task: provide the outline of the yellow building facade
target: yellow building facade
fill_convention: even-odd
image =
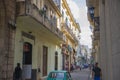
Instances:
[[[63,34],[60,30],[59,20],[61,16],[61,14],[59,10],[56,6],[52,0],[41,0],[37,2],[34,0],[28,0],[24,1],[17,1],[17,10],[18,8],[17,15],[17,25],[15,41],[15,51],[14,68],[18,62],[19,64],[20,62],[23,71],[21,72],[23,72],[22,76],[23,80],[29,79],[32,80],[38,80],[43,78],[52,70],[58,70],[62,69],[62,65],[61,58],[62,60],[61,51],[61,45],[63,42],[64,41]]]
[[[63,47],[64,43],[66,47],[65,49],[66,55],[67,53],[69,64],[69,68],[71,63],[75,61],[74,55],[75,56],[77,46],[78,42],[77,35],[79,35],[80,30],[79,25],[75,22],[68,6],[68,4],[66,7],[66,1],[59,3],[65,6],[63,8],[67,10],[66,14],[69,15],[69,19],[71,26],[70,28],[66,27],[62,19],[62,12],[60,8],[58,7],[57,6],[53,0],[18,0],[17,3],[17,22],[16,20],[17,25],[15,39],[15,52],[14,57],[15,55],[14,63],[14,67],[16,67],[16,64],[19,63],[21,64],[23,74],[22,75],[23,80],[29,79],[30,80],[38,80],[46,78],[46,77],[50,71],[55,70],[62,70],[64,65],[65,65],[63,61]]]
[[[65,41],[63,46],[65,49],[63,53],[64,57],[63,61],[64,67],[65,68],[70,71],[71,64],[75,64],[75,57],[77,49],[76,49],[78,45],[79,39],[78,38],[80,31],[80,26],[76,23],[72,13],[71,12],[71,11],[68,4],[66,0],[62,0],[61,4],[62,3],[61,9],[62,15],[62,22],[61,24],[62,26],[61,25],[62,29],[63,32],[65,37]]]

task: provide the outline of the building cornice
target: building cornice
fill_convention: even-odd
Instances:
[[[68,16],[69,15],[70,15],[70,19],[74,26],[79,29],[79,28],[76,23],[72,13],[71,12],[71,11],[68,4],[66,0],[61,0],[63,1],[63,5],[62,3],[63,8],[66,8]]]

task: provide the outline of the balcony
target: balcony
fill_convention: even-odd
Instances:
[[[94,34],[95,37],[98,41],[100,38],[100,31],[95,31]]]
[[[98,2],[100,1],[96,0],[86,0],[86,4],[88,7],[92,6],[96,7],[94,6],[98,6],[99,3]]]
[[[100,31],[99,26],[96,26],[94,30],[94,33],[95,39],[99,40],[100,38]]]
[[[24,21],[29,20],[33,19],[31,20],[36,22],[34,22],[35,25],[31,26],[34,27],[35,27],[36,24],[37,22],[37,24],[39,27],[39,29],[40,27],[42,31],[43,29],[47,31],[44,32],[49,31],[51,33],[52,33],[59,38],[59,39],[64,40],[63,38],[63,34],[57,27],[57,19],[53,18],[55,19],[51,19],[49,20],[43,11],[43,10],[38,9],[38,7],[34,4],[29,1],[31,0],[27,0],[25,1],[21,1],[17,2],[17,16],[20,17],[24,17],[23,20],[25,17],[26,20],[23,21],[26,22]],[[41,28],[42,26],[44,28]],[[27,19],[26,18],[27,16]],[[30,24],[30,21],[29,22]]]
[[[96,51],[95,47],[94,49],[93,47],[92,52],[95,53]]]
[[[69,36],[70,38],[71,36],[71,40],[72,39],[76,42],[78,42],[78,40],[76,36],[75,37],[75,33],[74,35],[71,29],[70,29],[66,23],[62,23],[61,25],[62,27],[62,31],[67,33]]]
[[[94,4],[94,0],[86,0],[86,5],[89,7],[94,5],[93,2]]]
[[[93,46],[94,46],[98,45],[99,41],[98,39],[95,39],[91,42],[93,42]]]
[[[68,50],[68,46],[67,48],[68,45],[64,43],[63,45],[62,43],[62,53],[66,55],[69,55]]]

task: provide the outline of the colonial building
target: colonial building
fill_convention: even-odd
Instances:
[[[17,3],[17,25],[15,41],[15,53],[14,68],[18,62],[19,64],[20,62],[23,72],[22,79],[38,80],[43,78],[52,70],[61,70],[62,68],[62,62],[61,45],[64,41],[64,37],[62,31],[61,33],[60,18],[62,15],[59,9],[52,0],[28,0],[22,1],[24,0],[18,0]]]
[[[69,61],[69,65],[75,61],[75,55],[77,47],[78,42],[78,38],[80,30],[78,23],[75,22],[68,5],[66,1],[65,0],[56,2],[61,4],[60,5],[56,5],[53,0],[0,0],[0,44],[1,42],[0,49],[0,79],[3,80],[12,80],[14,68],[15,68],[17,63],[21,63],[22,73],[22,78],[23,80],[27,79],[32,80],[38,80],[43,78],[52,70],[61,70],[64,65],[66,65],[62,63]],[[68,58],[66,57],[64,62],[63,57],[64,54],[69,57]],[[64,53],[63,49],[64,43],[65,45],[65,50],[66,52]],[[67,16],[62,16],[64,15],[63,10]],[[64,10],[68,10],[66,11],[64,11]]]
[[[64,33],[65,38],[65,42],[63,44],[63,68],[68,68],[69,71],[70,69],[70,65],[75,63],[75,57],[78,45],[79,39],[80,29],[80,25],[79,27],[78,23],[76,23],[72,13],[71,12],[71,11],[68,4],[66,0],[62,0],[61,3],[61,9],[60,7],[62,15],[62,16],[61,20],[62,19],[61,25],[63,33]]]
[[[16,37],[14,37],[16,25],[15,27],[15,13],[16,9],[15,4],[16,6],[15,0],[0,0],[0,80],[12,80],[13,74],[12,75],[13,71],[13,67],[14,55],[14,38]]]
[[[89,2],[87,3],[88,9],[88,19],[90,22],[91,26],[93,30],[93,35],[90,37],[92,37],[92,41],[93,45],[92,44],[93,47],[92,52],[92,56],[93,56],[95,61],[98,61],[99,49],[100,38],[100,34],[99,21],[99,14],[98,9],[99,11],[99,4],[98,6],[99,1],[95,1],[93,5],[95,6],[92,6],[92,1],[88,0],[87,1]]]
[[[94,42],[93,46],[93,50],[95,59],[96,62],[97,60],[100,64],[101,69],[102,67],[102,74],[103,74],[102,78],[105,80],[116,80],[120,79],[119,73],[120,71],[120,62],[119,64],[120,56],[120,50],[119,48],[120,44],[119,40],[120,34],[120,8],[120,1],[118,0],[87,0],[88,12],[88,17],[91,24],[92,25],[94,26],[94,38],[93,42]]]

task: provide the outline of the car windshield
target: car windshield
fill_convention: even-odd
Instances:
[[[60,72],[52,72],[50,76],[52,78],[60,79],[64,79],[64,73]]]

